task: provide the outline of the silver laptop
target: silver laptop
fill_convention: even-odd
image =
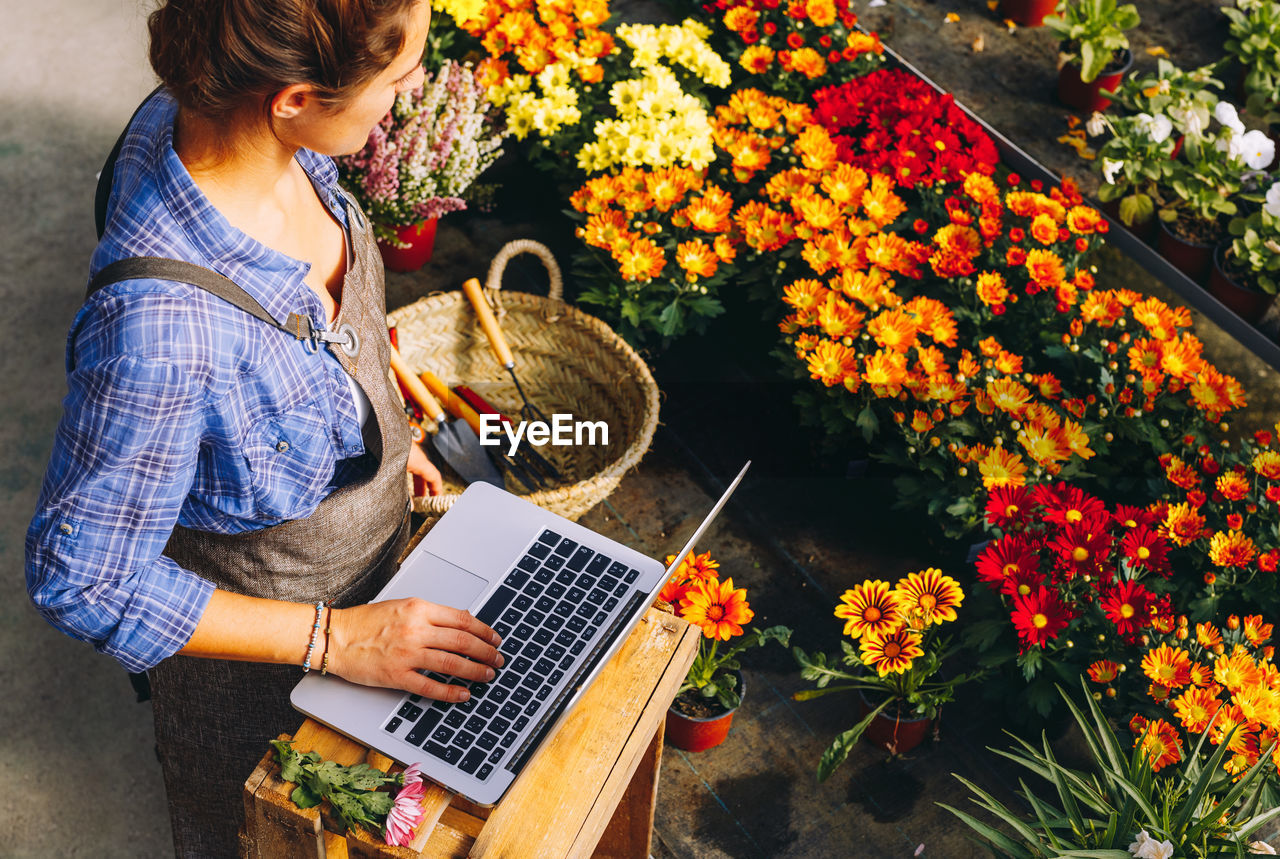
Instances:
[[[310,673],[295,687],[290,700],[299,711],[405,764],[420,763],[423,775],[479,804],[495,804],[559,722],[633,630],[662,587],[715,518],[746,473],[748,461],[669,566],[489,484],[473,483],[417,546],[374,601],[413,597],[468,610],[502,635],[505,664],[488,683],[469,682],[434,673],[427,676],[469,687],[472,696],[464,703],[446,704],[399,691],[361,686],[335,677]]]

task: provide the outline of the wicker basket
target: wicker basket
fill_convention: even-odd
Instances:
[[[548,248],[536,242],[519,239],[504,246],[492,262],[484,290],[515,356],[517,373],[531,401],[546,414],[571,413],[575,420],[604,421],[608,427],[608,444],[563,446],[543,445],[535,450],[553,463],[565,479],[562,485],[528,494],[528,500],[569,519],[575,519],[606,498],[647,450],[657,426],[659,401],[657,385],[640,357],[603,322],[563,303],[560,271]],[[388,323],[397,327],[400,353],[408,364],[418,370],[431,369],[451,386],[464,383],[505,413],[518,420],[522,401],[507,371],[496,361],[473,309],[461,290],[429,295],[388,315]],[[552,287],[547,298],[519,292],[499,292],[503,271],[513,255],[535,253],[547,267]],[[443,468],[447,490],[441,496],[414,497],[414,510],[431,518],[444,514],[464,489],[452,472]],[[518,482],[507,478],[508,490],[525,492]]]

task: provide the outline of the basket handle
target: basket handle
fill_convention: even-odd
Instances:
[[[542,243],[528,239],[518,239],[509,242],[496,254],[490,265],[485,285],[488,290],[499,290],[506,265],[511,258],[522,253],[530,253],[538,257],[543,263],[548,273],[550,284],[548,298],[557,301],[563,301],[563,282],[560,268],[551,251]]]

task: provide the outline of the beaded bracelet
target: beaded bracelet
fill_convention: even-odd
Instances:
[[[324,654],[321,665],[321,675],[327,675],[330,656],[332,609],[330,606],[326,617],[324,633],[325,635],[325,647]]]
[[[316,605],[316,614],[310,639],[302,669],[306,673],[310,671],[312,658],[314,650],[321,627],[321,617],[324,607],[324,603],[322,599]]]

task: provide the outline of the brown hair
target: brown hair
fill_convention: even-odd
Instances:
[[[419,0],[168,0],[148,17],[151,65],[163,84],[174,94],[181,106],[213,120],[224,119],[256,102],[265,115],[275,94],[291,84],[312,84],[324,105],[337,106],[385,69],[404,46],[408,14]]]

